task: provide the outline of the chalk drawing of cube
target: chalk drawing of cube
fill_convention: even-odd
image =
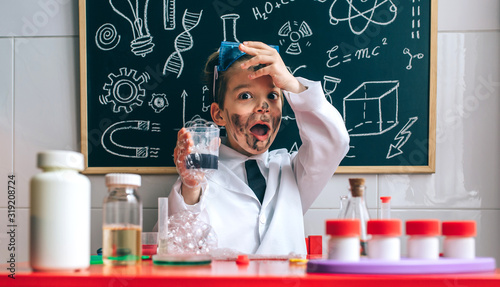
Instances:
[[[343,114],[345,124],[350,136],[365,136],[381,134],[391,129],[398,124],[398,93],[399,81],[368,81],[363,83],[343,99]]]

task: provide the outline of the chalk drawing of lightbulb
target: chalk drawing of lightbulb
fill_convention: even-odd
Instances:
[[[150,35],[147,23],[147,13],[149,2],[149,0],[142,1],[136,0],[108,0],[113,10],[119,15],[126,19],[131,25],[133,35],[133,39],[130,44],[131,50],[135,55],[144,57],[153,50],[154,44],[152,41],[153,37]],[[139,2],[145,2],[141,5]]]

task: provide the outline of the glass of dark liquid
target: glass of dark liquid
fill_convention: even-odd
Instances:
[[[187,169],[197,173],[202,172],[206,174],[214,171],[218,169],[219,142],[219,129],[217,125],[212,122],[200,119],[186,123],[186,129],[191,135],[192,140],[194,144],[191,149],[191,153],[186,157],[186,167]]]

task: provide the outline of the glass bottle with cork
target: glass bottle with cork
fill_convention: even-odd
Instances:
[[[367,231],[367,221],[369,220],[369,216],[365,201],[364,202],[365,182],[365,178],[349,178],[351,196],[348,201],[342,216],[342,218],[349,219],[359,219],[360,223],[360,255],[365,256],[367,255],[367,242],[368,238]]]
[[[142,219],[142,203],[137,193],[137,189],[141,184],[141,176],[136,174],[114,173],[106,175],[106,184],[108,188],[108,196],[104,199],[103,208],[103,251],[102,255],[104,264],[109,266],[128,265],[135,265],[140,263],[142,252],[141,247]]]

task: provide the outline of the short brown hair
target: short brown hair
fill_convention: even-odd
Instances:
[[[204,72],[204,82],[208,85],[209,90],[212,94],[212,102],[216,102],[223,111],[224,105],[227,82],[232,69],[236,64],[247,60],[253,57],[253,56],[246,54],[243,55],[232,63],[227,69],[226,71],[218,71],[218,79],[214,81],[214,67],[218,65],[219,61],[219,53],[220,52],[216,51],[209,56],[205,65]],[[257,70],[264,66],[259,65],[254,67],[254,70]],[[281,91],[280,95],[283,104],[283,95]],[[213,88],[215,83],[215,89]]]

